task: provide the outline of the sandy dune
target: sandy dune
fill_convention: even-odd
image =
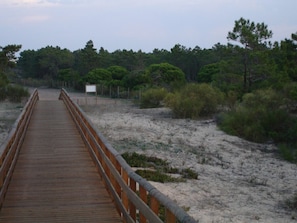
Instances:
[[[139,109],[131,102],[118,100],[100,99],[96,106],[92,105],[90,97],[87,105],[83,105],[83,100],[80,105],[86,112],[92,121],[118,151],[136,151],[151,156],[155,156],[169,161],[173,167],[191,168],[196,171],[199,175],[197,180],[189,180],[185,183],[151,183],[181,206],[189,209],[188,213],[200,222],[206,223],[213,222],[259,222],[274,223],[297,222],[297,213],[288,209],[285,204],[297,191],[297,166],[282,160],[277,155],[275,146],[270,144],[260,144],[248,142],[237,137],[227,135],[218,129],[213,120],[205,120],[199,121],[179,119],[172,119],[169,109]]]

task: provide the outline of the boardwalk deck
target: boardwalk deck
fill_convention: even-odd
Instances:
[[[0,222],[31,222],[73,222],[122,222],[95,168],[75,125],[67,111],[65,106],[62,101],[54,100],[38,101],[34,110],[24,142],[21,149],[14,173],[2,208],[0,214]]]

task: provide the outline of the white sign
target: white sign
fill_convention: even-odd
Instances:
[[[96,85],[86,85],[86,93],[91,92],[96,92]]]

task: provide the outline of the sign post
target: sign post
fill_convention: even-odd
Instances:
[[[97,104],[97,90],[96,85],[85,84],[87,85],[85,85],[86,99],[86,105],[87,103],[87,93],[95,93],[96,95],[96,106]]]

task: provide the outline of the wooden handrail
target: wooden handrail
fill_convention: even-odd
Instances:
[[[17,159],[21,146],[23,142],[24,138],[34,107],[36,103],[39,98],[37,89],[35,89],[31,95],[20,115],[18,119],[16,120],[5,141],[1,144],[0,149],[0,208],[1,208],[9,185]]]
[[[122,217],[124,222],[134,223],[137,222],[152,222],[154,223],[169,222],[195,223],[196,221],[174,202],[155,188],[147,181],[132,170],[132,169],[122,157],[107,141],[104,137],[92,124],[80,107],[72,100],[67,92],[62,88],[60,95],[60,99],[63,100],[77,126],[93,160],[103,180],[108,191],[113,199],[119,213]]]

